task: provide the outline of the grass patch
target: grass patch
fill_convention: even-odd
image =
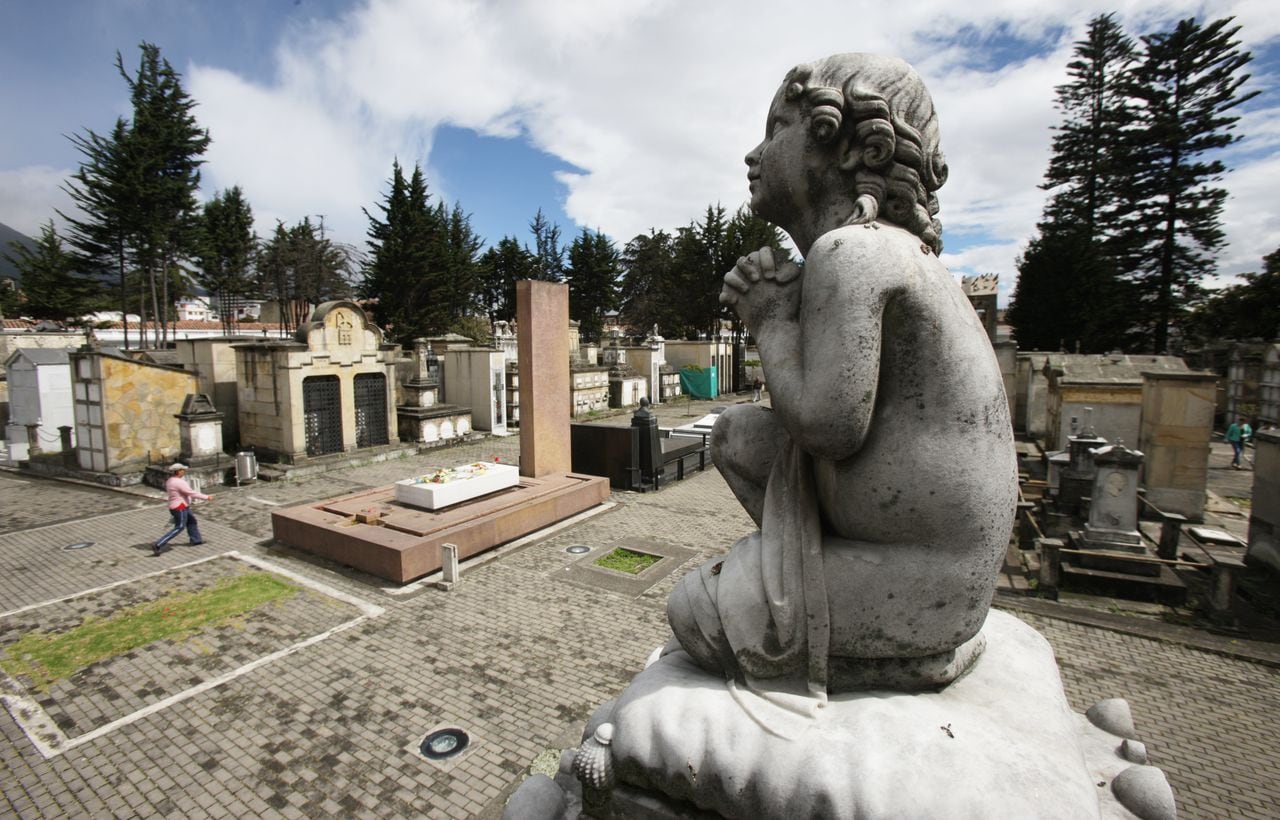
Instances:
[[[1251,509],[1251,498],[1235,496],[1229,496],[1228,500],[1234,504],[1245,509]]]
[[[594,562],[597,566],[630,574],[638,574],[659,560],[659,556],[634,551],[624,548],[616,548]]]
[[[78,626],[60,633],[28,633],[9,646],[0,660],[0,665],[11,677],[28,676],[40,691],[92,664],[117,656],[159,640],[190,635],[208,626],[215,626],[269,602],[294,595],[300,590],[288,581],[269,573],[256,572],[223,579],[210,588],[194,592],[174,592],[154,601],[125,608],[105,618],[90,617]]]

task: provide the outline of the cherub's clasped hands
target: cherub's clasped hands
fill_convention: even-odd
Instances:
[[[775,265],[773,249],[767,246],[738,259],[735,267],[724,276],[724,284],[719,299],[721,303],[732,306],[750,329],[759,320],[776,313],[776,308],[788,302],[797,303],[788,307],[798,307],[799,288],[781,288],[799,277],[802,269],[789,260],[780,265]]]

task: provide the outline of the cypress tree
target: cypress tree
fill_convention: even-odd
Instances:
[[[170,272],[178,269],[183,261],[194,254],[198,241],[198,209],[195,192],[199,189],[201,157],[211,141],[207,131],[199,127],[193,113],[196,103],[182,88],[180,76],[160,54],[159,47],[147,42],[140,43],[141,57],[137,72],[131,76],[124,68],[122,56],[117,52],[117,69],[130,88],[133,114],[128,143],[129,172],[137,184],[136,219],[131,238],[134,258],[147,277],[153,316],[159,321],[157,344],[167,342],[170,299]]]
[[[120,117],[108,137],[86,129],[85,135],[72,135],[70,140],[83,157],[80,167],[62,187],[79,209],[81,217],[74,217],[58,211],[68,227],[68,242],[82,269],[114,276],[118,284],[125,347],[129,347],[129,288],[131,283],[130,242],[137,231],[137,181],[132,169],[132,146],[127,122]]]

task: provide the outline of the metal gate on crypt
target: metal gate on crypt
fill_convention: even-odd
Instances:
[[[356,447],[363,447],[383,445],[389,444],[388,435],[386,385],[386,376],[380,373],[356,374],[354,382],[356,434]]]
[[[338,376],[314,376],[303,379],[304,422],[306,441],[306,452],[308,456],[313,456],[342,451],[342,413],[340,384]]]

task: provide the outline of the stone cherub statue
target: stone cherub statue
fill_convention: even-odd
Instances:
[[[1048,643],[1018,618],[989,610],[997,568],[1010,536],[1017,489],[1012,433],[1000,373],[979,319],[941,263],[936,193],[946,177],[932,101],[916,73],[902,60],[849,53],[795,68],[772,101],[764,141],[746,157],[754,210],[791,233],[805,265],[777,264],[768,249],[744,257],[726,277],[722,298],[734,306],[758,342],[771,387],[773,410],[745,403],[723,413],[713,429],[715,463],[760,529],[735,544],[727,556],[681,578],[668,603],[675,638],[616,697],[595,709],[576,752],[563,754],[555,779],[535,774],[518,789],[503,817],[690,817],[712,811],[726,817],[1116,817],[1171,818],[1177,814],[1167,781],[1148,761],[1124,701],[1102,701],[1081,720],[1070,711]]]
[[[942,686],[964,671],[982,649],[980,636],[1011,527],[1017,492],[1016,462],[1008,407],[997,362],[978,318],[938,256],[942,244],[936,193],[947,177],[932,98],[913,68],[898,58],[845,53],[792,69],[773,98],[763,141],[746,156],[752,209],[790,234],[805,262],[776,264],[768,247],[741,259],[725,277],[721,300],[733,306],[758,344],[774,406],[737,405],[720,416],[711,438],[715,463],[760,530],[735,544],[727,557],[683,578],[667,605],[677,642],[705,669],[740,679],[807,679],[811,692],[874,688],[922,689]]]

